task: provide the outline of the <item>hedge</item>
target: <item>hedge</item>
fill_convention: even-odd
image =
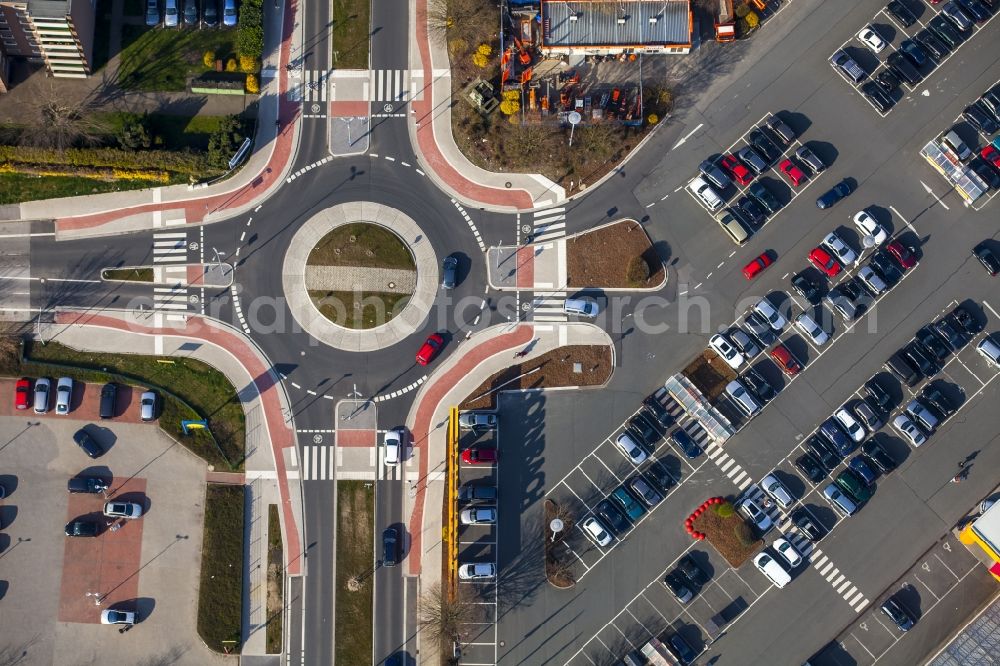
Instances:
[[[59,165],[83,168],[97,168],[101,167],[139,172],[147,172],[160,170],[193,175],[203,175],[209,167],[205,156],[189,152],[181,152],[154,150],[135,151],[116,148],[71,148],[61,151],[54,149],[0,145],[0,164],[10,164],[14,171],[18,171],[17,165]]]

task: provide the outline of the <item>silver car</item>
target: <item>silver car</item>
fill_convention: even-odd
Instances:
[[[56,403],[55,410],[57,414],[66,415],[70,412],[71,406],[74,382],[71,378],[66,377],[58,378],[56,393]]]
[[[904,414],[899,414],[893,421],[893,427],[915,448],[920,446],[926,442],[926,436],[910,418]]]
[[[179,24],[179,19],[178,0],[166,0],[165,9],[164,25],[167,27],[177,27]]]
[[[634,440],[628,433],[621,433],[614,442],[623,455],[624,455],[635,464],[638,465],[645,461],[648,457],[646,453]]]
[[[497,511],[495,507],[474,507],[465,509],[460,512],[460,522],[464,525],[472,525],[495,524],[497,520]]]
[[[829,340],[829,334],[824,331],[808,314],[803,312],[795,318],[794,323],[797,328],[818,346],[826,344]]]
[[[857,253],[851,248],[835,232],[831,232],[825,236],[821,242],[822,246],[829,250],[840,262],[846,266],[854,264],[858,258]]]
[[[51,380],[47,378],[43,377],[35,380],[34,395],[34,402],[33,411],[37,414],[43,414],[48,412],[50,400]]]
[[[751,499],[747,497],[738,504],[739,511],[752,521],[761,534],[765,533],[773,527],[773,522],[766,512]]]
[[[593,540],[599,547],[605,547],[613,541],[613,537],[600,521],[595,517],[591,517],[583,522],[583,529],[587,536]]]
[[[131,519],[138,519],[142,514],[142,507],[137,503],[117,500],[113,500],[106,503],[103,510],[103,515],[107,517]]]
[[[140,400],[140,420],[146,422],[153,421],[155,418],[156,404],[157,396],[155,392],[149,391],[141,393]]]
[[[818,156],[810,149],[804,145],[795,150],[795,157],[801,162],[807,164],[812,171],[816,174],[824,170],[826,166]]]
[[[753,310],[759,314],[767,320],[771,328],[776,332],[781,332],[787,324],[786,321],[777,310],[766,298],[762,298],[758,303],[753,306]]]
[[[762,480],[760,485],[765,492],[783,509],[787,509],[795,502],[790,492],[774,474],[768,474]]]

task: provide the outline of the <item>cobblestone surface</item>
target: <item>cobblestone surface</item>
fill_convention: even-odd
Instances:
[[[395,269],[337,266],[305,266],[305,282],[307,289],[329,291],[359,291],[363,293],[381,292],[411,294],[416,286],[416,271]]]

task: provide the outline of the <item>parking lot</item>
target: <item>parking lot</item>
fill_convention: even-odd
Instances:
[[[978,38],[980,32],[991,23],[997,14],[992,13],[988,20],[975,23],[967,33],[955,30],[962,42],[954,49],[942,43],[945,52],[938,58],[924,46],[917,44],[926,59],[920,65],[900,48],[904,42],[913,43],[916,35],[919,41],[927,41],[922,37],[933,30],[929,27],[932,21],[949,21],[941,12],[944,3],[932,3],[927,0],[896,0],[913,15],[914,23],[908,26],[884,8],[875,14],[867,25],[861,25],[849,39],[845,40],[837,50],[843,50],[863,69],[867,76],[858,82],[851,81],[842,71],[836,69],[842,79],[859,93],[868,85],[875,85],[874,80],[889,68],[889,59],[903,58],[916,69],[919,79],[915,84],[899,79],[899,86],[894,88],[888,93],[893,105],[883,111],[865,94],[860,94],[881,118],[885,118],[904,97],[914,93],[919,86],[928,84],[930,79],[941,67],[966,46]],[[873,48],[862,41],[858,35],[865,27],[872,28],[883,45],[876,54]]]
[[[208,650],[196,634],[196,612],[203,519],[204,465],[159,431],[158,426],[106,421],[87,429],[107,451],[94,461],[88,458],[73,441],[72,434],[86,423],[66,416],[37,419],[33,417],[0,417],[2,480],[8,496],[0,502],[4,572],[3,604],[0,608],[5,654],[27,654],[29,663],[93,663],[108,659],[108,641],[116,641],[115,658],[122,663],[139,663],[154,659],[175,660],[179,654],[201,663],[221,663],[222,658]],[[110,497],[140,503],[144,516],[126,523],[101,516],[105,496],[67,493],[67,482],[71,477],[93,475],[109,481]],[[138,623],[122,637],[117,628],[99,624],[101,611],[108,608],[136,611]],[[96,538],[69,538],[62,533],[67,523],[80,517],[100,521],[101,528]]]

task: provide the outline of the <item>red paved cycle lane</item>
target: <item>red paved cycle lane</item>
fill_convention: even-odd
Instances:
[[[417,407],[415,421],[411,428],[412,445],[420,450],[417,489],[414,500],[414,506],[409,523],[411,546],[408,559],[409,573],[416,576],[420,573],[423,550],[423,517],[428,469],[428,438],[433,426],[431,420],[440,403],[459,381],[484,360],[495,355],[524,345],[533,339],[534,332],[531,326],[519,326],[516,330],[484,341],[466,353],[455,365],[439,376],[433,377],[430,384],[420,397],[420,403]]]
[[[148,335],[170,335],[204,342],[225,350],[239,362],[253,379],[254,384],[260,394],[275,465],[282,510],[284,514],[285,545],[289,563],[287,571],[292,575],[301,574],[301,560],[299,555],[302,551],[297,524],[291,503],[283,450],[295,445],[293,434],[286,424],[276,385],[269,370],[245,339],[226,330],[206,324],[200,317],[191,316],[185,326],[160,329],[151,328],[125,322],[112,317],[71,312],[57,312],[55,319],[58,324],[76,324]],[[245,387],[235,386],[239,394]]]

